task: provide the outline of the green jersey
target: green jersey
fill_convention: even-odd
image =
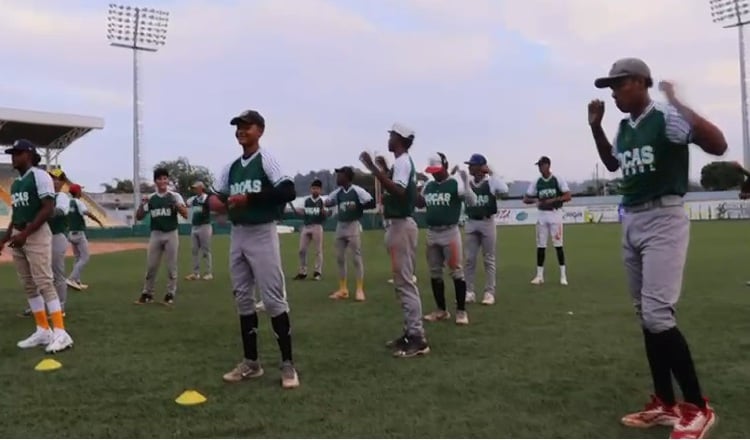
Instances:
[[[500,195],[508,193],[509,189],[506,183],[492,176],[488,175],[478,182],[471,180],[469,185],[472,191],[476,194],[477,202],[474,206],[467,205],[465,209],[467,217],[476,220],[481,220],[493,217],[498,211],[498,206],[497,199]]]
[[[350,222],[358,220],[362,218],[364,210],[364,206],[372,201],[373,197],[364,189],[357,185],[352,185],[347,188],[340,187],[335,190],[327,197],[334,202],[338,212],[338,221],[343,222]]]
[[[540,176],[536,181],[531,183],[528,188],[526,194],[527,196],[539,199],[541,201],[551,199],[562,196],[564,193],[571,192],[566,181],[559,177],[551,174],[550,176],[546,177]],[[561,201],[538,208],[542,211],[550,211],[560,209],[563,204]]]
[[[192,226],[198,226],[210,224],[211,218],[209,207],[207,202],[208,198],[208,194],[202,194],[199,196],[193,196],[189,198],[186,204],[190,210],[191,222]]]
[[[150,216],[150,227],[151,231],[169,232],[176,230],[179,224],[177,207],[185,205],[182,197],[179,193],[168,191],[162,194],[155,193],[150,196],[147,203],[144,207]]]
[[[323,197],[313,197],[311,196],[305,199],[303,211],[304,211],[304,225],[322,224],[325,220],[325,209]]]
[[[53,235],[66,233],[68,229],[68,215],[70,211],[71,200],[66,193],[61,192],[55,194],[55,207],[52,216],[48,221],[51,231]]]
[[[393,166],[389,172],[389,177],[395,184],[400,186],[406,190],[406,195],[405,199],[390,194],[386,191],[383,192],[383,215],[385,219],[394,219],[411,217],[414,211],[417,193],[417,176],[414,164],[408,153],[404,153],[396,159]]]
[[[14,180],[10,187],[12,206],[11,222],[15,227],[22,228],[34,221],[41,209],[43,199],[54,199],[55,193],[53,182],[48,173],[41,169],[36,167],[32,167],[21,176]]]
[[[225,168],[219,180],[219,187],[216,191],[225,196],[259,193],[265,188],[277,185],[284,181],[291,181],[291,178],[284,174],[280,165],[273,155],[267,150],[261,147],[254,154],[247,158],[241,157],[234,161]],[[243,207],[230,208],[228,213],[229,219],[233,224],[249,225],[271,223],[281,219],[283,215],[284,205],[273,203],[254,203],[252,201]]]
[[[461,215],[462,203],[465,191],[464,184],[453,176],[449,176],[448,178],[440,182],[434,180],[427,183],[422,190],[422,195],[425,201],[426,215],[426,222],[428,226],[449,226],[458,224]]]
[[[613,142],[613,155],[618,159],[622,172],[623,180],[621,186],[623,206],[632,206],[645,203],[666,195],[677,195],[682,196],[687,192],[689,167],[689,151],[688,146],[691,141],[691,127],[687,120],[672,106],[653,102],[635,121],[627,117],[620,122],[618,131]]]
[[[70,205],[68,217],[69,231],[84,232],[86,229],[85,216],[89,211],[85,204],[80,199],[72,198],[70,201]]]

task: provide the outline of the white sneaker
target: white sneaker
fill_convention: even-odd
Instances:
[[[531,284],[536,285],[540,285],[544,283],[544,281],[543,277],[539,276],[536,276],[535,278],[531,280]]]
[[[561,285],[566,286],[568,285],[568,282],[566,277],[561,277],[560,282]]]
[[[390,284],[393,284],[393,279],[391,279],[393,278],[389,279],[386,281]],[[748,282],[749,284],[750,286],[750,282]]]
[[[495,298],[493,294],[489,293],[485,293],[482,302],[483,305],[493,305],[495,302]]]
[[[475,303],[476,301],[476,294],[473,292],[471,292],[467,291],[466,296],[465,302],[468,303]]]
[[[67,279],[66,282],[67,285],[72,288],[79,291],[82,290],[83,290],[83,288],[80,283],[76,281],[71,279]]]
[[[203,276],[202,279],[208,281],[213,280],[213,278],[214,278],[212,274],[208,273]]]
[[[73,346],[73,340],[71,336],[64,330],[55,330],[53,333],[53,338],[51,342],[46,346],[45,351],[48,353],[55,353],[63,351]]]
[[[27,338],[17,343],[18,347],[23,349],[32,348],[39,346],[46,346],[53,341],[53,334],[52,330],[48,329],[37,328],[35,332]]]
[[[258,301],[257,303],[256,301],[256,311],[265,311],[265,307],[263,302],[262,301]]]

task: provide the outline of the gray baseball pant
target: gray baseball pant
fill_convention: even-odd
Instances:
[[[363,279],[364,275],[364,267],[361,250],[361,234],[359,221],[345,222],[339,221],[336,228],[335,237],[336,258],[339,275],[339,279],[343,280],[347,279],[347,267],[346,254],[348,250],[352,256],[357,278],[359,280]]]
[[[67,299],[67,280],[65,268],[65,257],[68,245],[68,239],[64,233],[61,233],[52,235],[52,245],[51,264],[53,275],[53,281],[56,292],[62,308],[64,309],[65,303]]]
[[[289,307],[286,297],[285,282],[280,253],[280,246],[276,222],[254,225],[233,225],[230,234],[230,253],[229,260],[231,281],[236,304],[239,315],[247,315],[256,313],[256,303],[254,291],[257,290],[267,312],[272,318],[289,311]]]
[[[690,222],[682,204],[678,206],[664,206],[638,212],[626,212],[623,218],[623,255],[630,291],[634,306],[644,328],[653,333],[660,333],[676,326],[675,307],[679,299],[682,287],[683,273],[688,251]]]
[[[168,232],[156,231],[151,231],[147,255],[147,266],[146,277],[142,293],[153,295],[155,285],[155,281],[161,262],[162,258],[166,259],[168,277],[167,290],[168,294],[175,295],[177,288],[177,269],[179,242],[178,230]]]
[[[416,262],[416,254],[418,242],[418,226],[412,217],[402,219],[388,219],[385,235],[386,245],[389,251],[391,261],[395,292],[401,303],[404,317],[404,330],[407,336],[424,336],[424,331],[422,319],[422,307],[420,295],[417,285],[413,280]]]
[[[192,253],[193,275],[200,275],[200,263],[202,258],[205,258],[206,262],[206,274],[213,274],[212,265],[212,254],[211,250],[212,232],[212,226],[210,223],[205,225],[193,226],[191,231],[192,247],[191,246]]]
[[[436,279],[443,277],[443,268],[447,266],[453,279],[462,279],[464,275],[462,264],[462,243],[460,231],[457,225],[446,227],[432,227],[428,228],[426,236],[426,256],[431,278]]]
[[[466,265],[465,272],[467,287],[467,292],[475,292],[475,279],[477,260],[480,249],[482,250],[485,272],[485,286],[484,293],[495,294],[496,286],[496,250],[497,228],[494,218],[478,220],[471,219],[467,220],[465,227],[466,245]]]
[[[71,273],[69,279],[80,283],[81,279],[81,273],[83,268],[88,262],[90,258],[88,247],[88,242],[87,237],[84,231],[71,231],[68,235],[68,241],[72,244],[73,252],[75,259],[74,265]]]
[[[320,224],[312,224],[308,225],[304,225],[301,231],[298,254],[299,254],[299,271],[298,273],[306,275],[307,273],[307,251],[311,244],[314,246],[315,253],[314,272],[321,273],[323,261],[323,226]]]

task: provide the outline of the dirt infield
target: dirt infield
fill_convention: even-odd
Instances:
[[[92,255],[111,253],[133,250],[144,249],[148,246],[146,243],[128,242],[117,242],[95,241],[91,241],[88,243],[89,253]],[[5,248],[0,256],[0,264],[7,263],[12,261],[12,249]],[[67,256],[72,257],[73,255],[72,248],[68,248]]]

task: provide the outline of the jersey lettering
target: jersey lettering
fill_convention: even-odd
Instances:
[[[617,156],[622,168],[622,172],[624,176],[629,176],[656,171],[654,149],[651,145],[645,145],[647,146],[638,147],[623,151],[618,153]]]
[[[424,195],[425,203],[428,206],[450,206],[451,202],[451,193],[429,193]]]
[[[21,207],[25,207],[29,206],[30,197],[28,192],[25,191],[23,192],[12,193],[11,197],[12,199],[12,207],[14,208]]]
[[[246,194],[251,193],[257,193],[261,192],[262,186],[262,181],[257,179],[249,179],[240,182],[234,183],[230,185],[230,195]]]

